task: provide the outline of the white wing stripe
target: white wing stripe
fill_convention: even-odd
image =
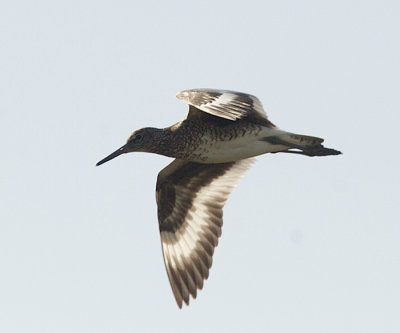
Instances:
[[[189,104],[202,111],[207,112],[215,116],[220,117],[234,121],[249,115],[256,113],[258,117],[263,118],[267,120],[267,118],[260,101],[255,96],[232,91],[211,89],[194,89],[182,91],[176,94],[176,97],[183,100]]]
[[[235,181],[239,180],[231,174],[237,174],[237,172],[243,170],[242,163],[238,163],[237,167],[233,166],[231,171],[217,178],[210,184],[201,189],[193,200],[194,205],[189,211],[187,216],[191,215],[191,219],[187,218],[179,233],[170,234],[174,239],[174,244],[171,245],[174,253],[176,254],[176,259],[181,260],[181,256],[185,258],[190,258],[191,250],[197,246],[199,240],[204,239],[207,229],[209,229],[210,216],[210,212],[207,211],[208,200],[204,200],[205,197],[215,200],[214,196],[222,193],[217,189],[222,187],[229,190],[224,191],[225,200],[229,193],[235,186],[230,183],[233,177]],[[193,247],[185,251],[181,248],[180,244],[186,233],[188,228],[192,229],[192,233]],[[212,234],[213,238],[217,241],[217,238]],[[179,200],[177,200],[178,205]],[[204,227],[206,227],[204,231]]]
[[[235,98],[236,97],[234,94],[228,93],[222,93],[222,94],[209,103],[205,103],[204,105],[208,107],[212,107],[214,105],[218,106],[219,105],[228,104],[232,102]]]
[[[172,186],[175,200],[168,203],[173,205],[172,210],[170,206],[166,207],[168,215],[164,215],[162,210],[159,216],[164,216],[160,223],[161,238],[165,261],[173,292],[180,307],[183,301],[188,304],[190,295],[195,298],[197,294],[197,289],[203,288],[203,281],[207,279],[212,262],[212,256],[218,243],[218,239],[221,234],[222,220],[222,209],[228,197],[244,173],[251,165],[254,159],[247,159],[233,163],[222,165],[207,165],[201,166],[197,164],[193,165],[199,172],[189,173],[191,179],[184,178],[179,180],[179,169],[175,169],[176,163],[170,168],[174,173],[169,180],[168,168],[163,174],[163,181],[160,185],[161,193],[169,193],[166,186]],[[188,162],[181,165],[188,170]],[[184,172],[181,177],[189,177]],[[198,186],[204,182],[203,186]]]

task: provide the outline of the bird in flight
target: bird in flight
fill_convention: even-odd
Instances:
[[[165,129],[149,128],[139,129],[131,134],[126,144],[96,164],[98,166],[122,154],[133,152],[150,152],[176,158],[158,173],[156,188],[156,197],[163,256],[168,276],[176,302],[180,309],[184,301],[188,306],[190,297],[196,298],[198,289],[202,289],[204,280],[208,278],[214,251],[219,239],[223,222],[223,208],[226,201],[240,179],[253,163],[255,156],[267,153],[290,153],[311,156],[337,155],[342,153],[334,149],[324,147],[322,138],[297,134],[285,131],[274,125],[268,118],[260,102],[255,96],[234,91],[210,89],[193,89],[180,92],[175,96],[189,104],[189,113],[185,119]]]

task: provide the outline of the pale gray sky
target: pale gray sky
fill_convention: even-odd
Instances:
[[[2,1],[0,7],[0,128],[2,157],[0,179],[0,332],[217,332],[400,332],[400,241],[398,132],[400,103],[400,6],[398,1],[171,1]],[[223,235],[214,257],[214,264],[204,289],[188,308],[177,310],[162,259],[154,192],[157,172],[170,162],[170,158],[138,153],[124,156],[95,169],[95,163],[122,145],[132,131],[145,126],[166,127],[186,116],[188,106],[173,97],[177,91],[198,87],[222,88],[247,92],[259,97],[272,121],[287,130],[326,138],[326,146],[344,151],[343,157],[312,158],[281,154],[261,156],[239,185],[225,207]]]

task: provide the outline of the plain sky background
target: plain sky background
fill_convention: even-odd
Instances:
[[[400,332],[400,216],[399,212],[400,8],[399,1],[139,1],[5,1],[0,2],[0,332],[308,332]],[[259,156],[258,161],[242,180],[225,207],[223,232],[208,282],[190,306],[177,310],[162,259],[154,192],[157,173],[171,161],[165,157],[141,153],[125,155],[96,169],[95,163],[122,145],[133,130],[146,126],[166,127],[186,117],[187,105],[173,97],[180,90],[200,87],[228,89],[252,93],[260,98],[271,120],[285,130],[324,137],[326,146],[344,151],[340,157],[313,158],[282,154]]]

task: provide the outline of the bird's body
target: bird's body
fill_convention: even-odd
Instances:
[[[238,120],[236,123],[229,120],[222,119],[217,122],[213,122],[207,119],[187,119],[163,130],[158,142],[157,153],[164,155],[189,161],[208,164],[230,162],[282,149],[283,148],[261,140],[281,131],[244,120]],[[215,117],[206,115],[204,118]]]
[[[202,288],[204,279],[207,279],[212,262],[212,256],[221,234],[223,206],[239,180],[252,164],[255,156],[267,153],[287,152],[313,156],[337,155],[341,152],[322,146],[323,139],[283,131],[269,121],[258,99],[251,95],[230,91],[206,89],[195,89],[181,92],[176,96],[190,104],[188,118],[166,129],[146,128],[134,132],[125,145],[98,163],[99,165],[121,154],[136,151],[149,152],[177,158],[159,173],[157,181],[156,192],[159,225],[165,264],[176,301],[181,308],[183,300],[188,305],[190,295],[195,298],[198,290]]]

